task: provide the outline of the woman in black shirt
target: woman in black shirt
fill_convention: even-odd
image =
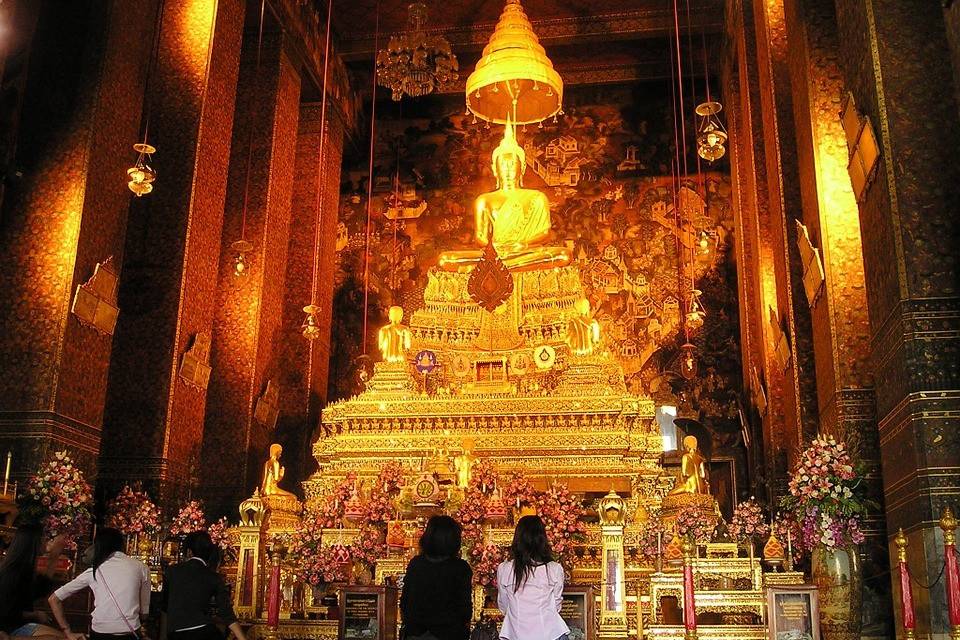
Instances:
[[[468,564],[460,558],[461,538],[461,527],[452,517],[440,515],[431,517],[420,541],[420,553],[411,560],[406,571],[400,602],[405,640],[467,640],[472,613],[471,586],[472,572]]]
[[[206,531],[188,533],[183,544],[188,559],[166,569],[161,597],[162,624],[168,640],[221,640],[222,636],[208,612],[211,602],[215,602],[219,621],[227,625],[237,640],[247,640],[233,610],[225,580],[216,570],[219,560],[219,551]]]

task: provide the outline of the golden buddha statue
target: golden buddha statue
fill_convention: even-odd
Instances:
[[[402,307],[396,306],[390,306],[388,313],[390,323],[380,328],[378,335],[378,344],[384,362],[395,363],[402,363],[406,361],[406,353],[409,349],[411,344],[411,332],[407,326],[400,324],[404,313]]]
[[[462,452],[454,460],[454,466],[456,474],[456,486],[465,490],[468,486],[472,473],[472,469],[475,459],[473,452],[474,442],[469,438],[465,438],[462,442]]]
[[[522,177],[526,168],[525,152],[516,140],[513,126],[507,123],[502,140],[492,154],[492,170],[497,179],[497,190],[481,194],[474,203],[475,225],[475,239],[480,246],[486,246],[491,239],[498,256],[510,271],[527,271],[567,265],[570,261],[569,251],[564,247],[540,247],[541,242],[548,237],[551,227],[549,202],[545,194],[537,190],[522,188]],[[438,265],[445,271],[469,272],[482,256],[482,250],[468,249],[444,252],[440,255]]]
[[[680,476],[674,488],[670,491],[668,495],[689,494],[710,495],[706,472],[706,459],[698,452],[696,436],[688,435],[682,440],[685,451],[681,459]]]
[[[590,307],[588,299],[582,298],[575,302],[574,307],[576,314],[570,317],[568,321],[566,341],[572,353],[580,356],[592,354],[600,341],[600,327],[598,322],[590,317]]]
[[[260,491],[262,496],[282,496],[296,499],[295,495],[279,487],[278,484],[283,478],[285,474],[285,468],[279,463],[279,459],[282,453],[282,445],[274,443],[269,447],[269,458],[264,464],[263,476]]]

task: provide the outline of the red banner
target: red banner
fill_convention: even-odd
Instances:
[[[915,629],[915,620],[913,606],[912,588],[908,568],[906,562],[900,562],[900,573],[901,599],[903,618],[903,628],[910,630]]]
[[[686,562],[683,569],[684,575],[684,622],[686,630],[697,630],[696,620],[693,572],[692,564]]]
[[[945,547],[947,598],[950,626],[955,627],[960,626],[960,570],[958,570],[958,566],[956,554],[956,549],[954,545],[948,543]]]
[[[279,622],[280,600],[280,567],[278,563],[271,567],[271,571],[268,595],[268,606],[267,623],[269,627],[277,628]]]

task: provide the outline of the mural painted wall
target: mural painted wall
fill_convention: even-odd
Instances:
[[[527,164],[524,186],[545,191],[550,201],[554,236],[548,244],[564,243],[571,249],[608,348],[618,354],[633,392],[652,395],[668,386],[674,391],[685,389],[687,400],[715,419],[732,446],[738,435],[735,395],[739,387],[736,279],[730,251],[733,216],[726,165],[699,168],[694,154],[686,160],[690,177],[676,195],[670,170],[675,151],[669,85],[575,88],[565,95],[565,114],[557,121],[518,129],[518,141],[525,147]],[[364,279],[368,280],[368,349],[376,354],[371,334],[382,322],[385,308],[400,304],[408,315],[420,306],[427,273],[442,250],[473,246],[473,199],[496,186],[489,158],[503,131],[466,117],[459,95],[378,107],[377,144],[372,213],[369,220],[369,265],[365,271],[363,261],[368,226],[366,200],[367,159],[361,151],[346,169],[337,239],[338,257],[330,399],[344,397],[359,390],[358,369],[369,364],[360,344],[364,302]],[[691,267],[707,313],[706,322],[694,338],[701,348],[701,378],[695,385],[680,385],[677,363],[681,300],[691,288],[691,270],[678,268],[678,252]]]

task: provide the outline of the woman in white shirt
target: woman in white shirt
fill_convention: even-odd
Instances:
[[[149,612],[150,587],[150,572],[143,563],[122,553],[123,535],[115,529],[105,528],[99,531],[94,542],[93,566],[50,595],[49,602],[55,618],[68,640],[83,640],[84,634],[71,631],[65,616],[62,602],[75,593],[89,587],[94,595],[90,640],[145,640],[140,619]]]
[[[498,605],[505,618],[500,631],[500,638],[507,640],[551,640],[566,639],[569,629],[559,614],[565,578],[563,568],[552,559],[552,553],[542,520],[537,516],[524,516],[517,524],[511,548],[513,559],[500,564],[497,570]]]

